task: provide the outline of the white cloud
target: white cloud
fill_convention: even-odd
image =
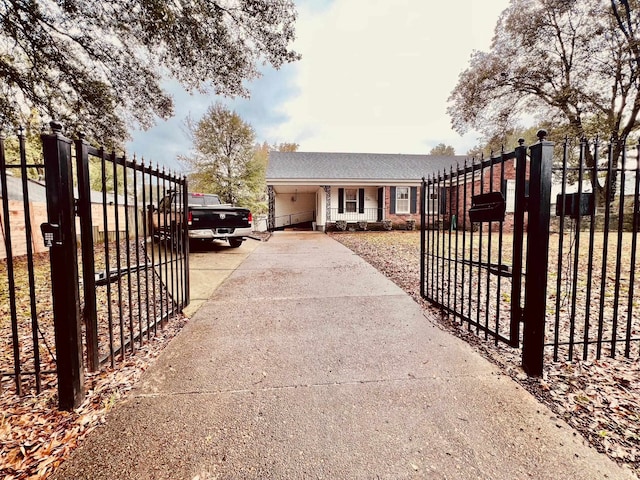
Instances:
[[[474,133],[461,137],[450,128],[450,120],[446,113],[447,100],[460,72],[466,68],[472,50],[488,50],[498,15],[508,6],[510,0],[460,0],[456,2],[413,0],[337,0],[320,3],[316,0],[300,1],[295,49],[303,55],[302,60],[279,71],[267,69],[264,77],[249,84],[251,99],[223,100],[254,127],[259,141],[299,143],[302,151],[350,151],[392,153],[425,153],[440,142],[452,145],[461,155],[478,142]],[[176,101],[176,117],[146,132],[137,132],[128,149],[162,164],[176,167],[175,155],[188,153],[191,146],[182,126],[187,115],[198,118],[217,97],[202,95],[189,96],[174,83],[168,83]]]
[[[300,11],[296,48],[303,56],[298,66],[295,84],[300,93],[280,107],[290,120],[272,128],[269,134],[281,141],[298,141],[302,150],[424,153],[440,142],[454,145],[460,154],[476,143],[475,134],[463,138],[452,131],[446,111],[447,99],[457,80],[459,73],[466,67],[472,50],[488,50],[498,16],[508,5],[508,0],[462,1],[451,3],[408,0],[390,2],[385,0],[339,0],[323,13],[311,13],[303,7]]]

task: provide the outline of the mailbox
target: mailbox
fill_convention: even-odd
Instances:
[[[593,193],[587,192],[585,193],[576,193],[561,195],[563,194],[557,194],[556,205],[556,216],[561,216],[563,213],[563,205],[564,207],[564,215],[574,219],[576,219],[580,216],[587,216],[594,213],[594,200]]]
[[[505,217],[506,205],[505,199],[502,193],[498,191],[472,196],[472,205],[469,211],[469,217],[472,222],[482,222],[503,221]]]

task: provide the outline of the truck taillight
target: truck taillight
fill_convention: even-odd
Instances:
[[[252,223],[252,214],[253,213],[249,212],[248,217],[248,222],[251,223]]]
[[[193,221],[193,214],[190,210],[188,213],[187,220],[188,225],[191,226]]]

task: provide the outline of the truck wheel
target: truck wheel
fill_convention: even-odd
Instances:
[[[243,242],[244,239],[240,238],[229,238],[229,243],[231,248],[236,248],[240,247]]]

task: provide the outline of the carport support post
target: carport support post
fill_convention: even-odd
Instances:
[[[81,325],[81,317],[79,311],[79,302],[77,252],[71,155],[71,141],[62,135],[60,124],[50,122],[54,134],[42,136],[45,170],[48,221],[55,233],[50,249],[51,280],[52,290],[58,384],[59,408],[63,410],[71,410],[79,406],[84,398]]]
[[[523,368],[528,375],[535,376],[541,376],[543,372],[544,340],[546,307],[548,255],[550,212],[551,174],[554,142],[544,141],[546,133],[543,129],[538,132],[540,142],[530,147],[530,182],[528,206],[528,231],[525,291],[523,345]]]

